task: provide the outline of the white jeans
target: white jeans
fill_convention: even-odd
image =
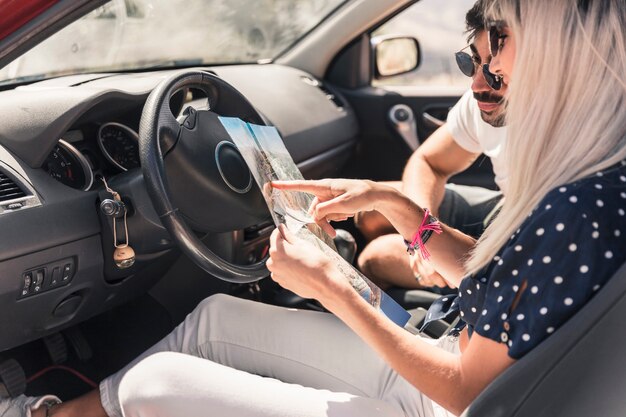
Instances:
[[[359,417],[382,416],[390,417],[409,416],[434,417],[448,414],[395,372],[367,345],[335,316],[325,313],[281,308],[222,295],[216,295],[206,299],[171,333],[122,370],[103,381],[99,386],[102,404],[110,417],[219,416],[237,417],[248,416],[324,416]],[[455,351],[455,344],[441,340],[432,343],[447,344],[448,350]]]

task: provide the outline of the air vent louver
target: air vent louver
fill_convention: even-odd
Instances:
[[[318,87],[319,88],[324,92],[327,98],[335,104],[337,108],[342,109],[343,109],[344,105],[344,104],[340,98],[323,84],[321,82]]]
[[[308,76],[302,76],[301,78],[303,82],[317,88],[321,90],[329,101],[333,102],[338,109],[342,111],[345,106],[342,100],[332,91],[321,82],[315,79]]]
[[[7,175],[0,171],[0,201],[6,201],[24,197],[26,196],[25,192],[11,179]]]

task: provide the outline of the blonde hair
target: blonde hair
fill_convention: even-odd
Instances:
[[[508,92],[506,122],[509,128],[504,156],[509,167],[509,187],[499,215],[480,238],[465,265],[468,273],[474,273],[490,263],[531,212],[549,191],[561,185],[583,178],[626,159],[626,8],[622,0],[493,0],[485,2],[486,19],[504,20],[514,35],[516,48],[515,61]]]

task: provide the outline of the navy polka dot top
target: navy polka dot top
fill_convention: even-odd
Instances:
[[[576,182],[558,188],[549,192],[489,265],[482,271],[463,280],[459,288],[459,304],[462,318],[472,331],[490,339],[507,344],[509,357],[519,359],[555,331],[589,301],[626,260],[626,162]]]

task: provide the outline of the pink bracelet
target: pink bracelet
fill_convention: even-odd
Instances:
[[[430,214],[429,210],[425,208],[425,213],[422,221],[417,231],[414,235],[411,241],[404,240],[407,247],[407,251],[410,255],[414,255],[417,248],[420,254],[423,259],[427,260],[430,258],[430,254],[425,246],[426,243],[433,233],[439,234],[443,232],[439,220]]]

